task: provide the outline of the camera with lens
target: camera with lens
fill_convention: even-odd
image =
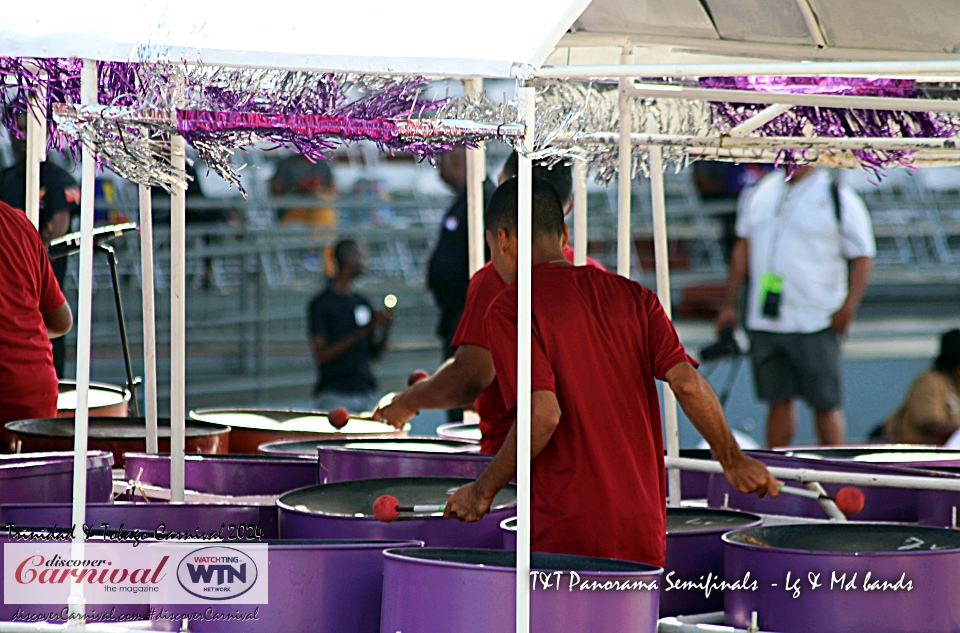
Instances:
[[[702,360],[707,361],[712,361],[740,355],[741,351],[740,347],[734,335],[734,328],[728,325],[721,330],[717,341],[701,349],[700,355]]]

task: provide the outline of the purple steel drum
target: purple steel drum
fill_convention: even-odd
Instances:
[[[74,420],[70,418],[49,418],[15,421],[6,424],[10,452],[15,452],[18,444],[21,452],[44,451],[72,451],[74,444]],[[146,451],[146,422],[144,418],[90,417],[89,422],[89,435],[88,444],[91,449],[111,451],[117,467],[123,467],[123,455],[128,452]],[[226,453],[228,444],[229,427],[186,421],[186,453]],[[159,450],[170,452],[170,419],[159,419]]]
[[[725,579],[728,583],[739,582],[747,588],[725,591],[726,624],[745,629],[751,622],[751,613],[757,611],[760,630],[788,633],[955,633],[960,630],[960,602],[957,598],[960,581],[960,531],[903,525],[851,523],[828,523],[812,525],[790,525],[741,530],[725,534]]]
[[[4,503],[46,503],[69,502],[73,499],[73,452],[45,452],[10,455],[0,455],[0,499]],[[87,496],[90,501],[110,501],[112,497],[112,476],[113,456],[108,452],[92,450],[87,453]]]
[[[104,523],[109,524],[107,529],[138,530],[151,538],[175,532],[208,534],[222,530],[222,538],[226,540],[245,540],[239,537],[251,531],[262,539],[276,539],[278,535],[277,511],[275,506],[213,504],[155,503],[93,503],[86,505],[85,524],[101,530]],[[39,526],[70,525],[72,520],[72,505],[68,503],[0,505],[0,525]]]
[[[285,492],[317,483],[317,469],[314,463],[299,459],[259,455],[227,455],[197,456],[187,455],[185,461],[185,487],[189,490],[213,494],[237,496],[260,495],[278,495]],[[127,453],[125,457],[125,474],[128,480],[168,488],[170,479],[170,455],[142,453]]]
[[[413,549],[386,551],[380,633],[449,633],[511,633],[515,631],[516,577],[514,552],[464,549]],[[531,633],[624,633],[654,633],[657,629],[660,567],[617,560],[541,553],[532,553],[531,568],[544,573],[531,577]]]
[[[247,613],[256,609],[258,619],[245,621],[205,619],[190,620],[189,631],[214,632],[260,633],[267,631],[290,633],[377,633],[380,629],[380,615],[384,562],[383,551],[390,548],[420,548],[424,543],[414,540],[300,540],[267,542],[270,569],[268,576],[268,605],[172,605],[151,601],[151,605],[158,611],[163,608],[175,613],[190,613],[212,608],[212,618],[218,614],[233,615],[239,610]],[[165,630],[180,630],[179,622],[169,622],[174,626]]]
[[[696,583],[710,582],[712,573],[712,580],[722,581],[724,571],[722,534],[735,529],[758,526],[763,522],[761,517],[747,513],[699,508],[667,508],[667,546],[666,561],[660,595],[660,615],[664,617],[684,614],[689,615],[723,610],[723,593],[719,589],[710,591],[709,597],[704,589],[683,584],[687,582]],[[516,550],[517,538],[516,517],[501,522],[505,550]]]
[[[833,447],[811,447],[780,449],[774,451],[798,457],[807,457],[815,459],[846,460],[858,463],[913,467],[960,466],[960,450],[948,449],[936,446],[900,444],[886,445],[873,445]]]
[[[257,454],[260,445],[285,440],[329,439],[359,437],[402,437],[407,435],[409,429],[398,430],[387,424],[351,415],[343,429],[336,429],[329,421],[326,413],[312,410],[207,408],[192,410],[189,415],[191,419],[225,427],[231,430],[229,452],[235,454]]]
[[[759,526],[764,520],[756,515],[738,512],[700,508],[667,508],[667,551],[660,597],[660,616],[670,616],[721,611],[723,607],[723,594],[721,589],[708,590],[683,583],[721,582],[724,576],[724,546],[721,538],[723,534],[735,529]]]
[[[816,500],[785,494],[774,497],[758,498],[754,495],[740,493],[733,488],[722,474],[713,474],[710,479],[708,503],[711,507],[723,507],[725,495],[729,495],[728,507],[748,512],[826,519],[827,515]],[[865,498],[864,508],[861,512],[848,518],[857,521],[916,522],[918,518],[917,509],[917,491],[909,489],[865,486],[861,488]],[[815,469],[827,471],[864,474],[916,476],[920,473],[915,469],[890,465],[796,456],[766,451],[747,451],[748,454],[769,466],[799,469]],[[835,495],[843,484],[822,484],[829,494]],[[800,483],[790,481],[785,485],[800,487]],[[944,474],[935,475],[930,472],[931,476],[952,476]]]
[[[710,473],[688,470],[681,470],[681,488],[682,498],[687,499],[702,499],[707,498],[710,478]],[[712,452],[708,449],[683,449],[679,451],[679,457],[686,458],[709,460],[713,460]]]
[[[421,477],[417,478],[375,479],[359,480],[320,485],[289,492],[278,499],[281,539],[319,538],[324,539],[415,539],[439,547],[457,546],[499,549],[503,541],[499,525],[502,520],[516,514],[516,487],[512,484],[505,487],[496,497],[490,513],[480,521],[472,523],[442,518],[442,513],[405,513],[391,523],[382,522],[374,517],[372,507],[375,500],[382,495],[389,494],[397,497],[401,505],[433,505],[443,507],[451,494],[459,487],[474,480],[462,478]]]
[[[473,423],[452,423],[439,426],[436,431],[437,435],[442,439],[465,441],[469,441],[479,443],[482,435],[479,424]]]
[[[332,440],[317,444],[318,464],[317,480],[321,483],[330,483],[360,479],[406,477],[461,477],[475,479],[482,473],[494,456],[479,453],[479,447],[476,443],[430,438],[372,438],[357,440]]]
[[[952,491],[924,490],[917,490],[917,503],[918,523],[922,525],[953,528],[960,527],[960,492]],[[932,469],[933,473],[945,474],[949,476],[960,476],[960,467],[939,467]],[[922,469],[924,473],[929,472]]]

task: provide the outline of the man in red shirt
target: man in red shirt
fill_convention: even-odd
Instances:
[[[456,351],[453,357],[442,365],[432,376],[419,382],[395,397],[390,404],[374,412],[374,417],[400,428],[421,409],[446,409],[472,406],[480,417],[481,453],[497,453],[515,419],[504,403],[483,329],[483,319],[489,306],[506,285],[489,261],[475,273],[469,283],[464,310],[451,344]],[[534,165],[534,174],[553,186],[561,200],[566,200],[565,214],[572,208],[572,177],[570,166],[558,164],[551,167]],[[517,161],[515,152],[506,160],[499,177],[500,184],[517,175]],[[565,244],[564,257],[573,262],[573,249]],[[603,269],[600,264],[588,257],[588,264]]]
[[[666,492],[662,432],[655,379],[666,381],[698,431],[706,438],[733,486],[741,491],[777,495],[779,483],[760,462],[744,455],[737,446],[714,393],[685,352],[655,293],[623,277],[589,267],[570,267],[562,253],[565,232],[560,201],[546,184],[533,180],[533,253],[532,438],[533,550],[622,559],[662,566],[665,562]],[[507,408],[515,410],[517,353],[517,181],[506,182],[494,193],[484,219],[495,268],[509,285],[496,299],[486,316],[485,330]],[[478,480],[459,489],[448,501],[444,516],[470,521],[482,519],[498,491],[516,475],[516,425],[512,427],[500,451]]]
[[[40,235],[22,211],[0,202],[0,423],[21,419],[55,417],[57,412],[58,380],[54,367],[51,339],[65,335],[72,327],[72,313],[56,280]]]

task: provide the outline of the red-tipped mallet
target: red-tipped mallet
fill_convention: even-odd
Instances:
[[[823,495],[807,488],[789,487],[781,485],[779,489],[780,492],[808,498],[816,500],[827,500],[834,501],[841,512],[848,516],[854,515],[858,513],[863,509],[865,500],[864,494],[859,488],[851,486],[847,486],[840,489],[834,497]]]
[[[346,426],[349,420],[349,413],[344,407],[338,407],[331,410],[328,415],[328,419],[333,427],[339,430]]]
[[[422,370],[416,370],[409,375],[407,381],[408,387],[412,386],[418,382],[429,377],[429,375],[426,371]]]
[[[445,505],[423,505],[403,506],[399,505],[399,500],[395,497],[391,495],[382,495],[376,499],[373,505],[373,512],[375,517],[382,522],[391,522],[397,519],[401,512],[426,513],[444,512]]]

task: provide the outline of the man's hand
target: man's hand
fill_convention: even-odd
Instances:
[[[444,518],[456,518],[461,521],[472,522],[478,521],[487,513],[493,502],[495,496],[484,492],[478,482],[474,481],[459,488],[449,499],[444,510]]]
[[[831,327],[837,334],[844,335],[846,334],[853,319],[854,313],[854,308],[845,303],[840,309],[831,315]]]
[[[372,418],[390,425],[398,429],[403,429],[409,420],[420,412],[406,405],[406,399],[403,397],[406,391],[396,395],[389,401],[385,403],[382,401],[372,413]]]
[[[731,485],[741,493],[756,493],[761,499],[768,493],[775,498],[779,493],[779,489],[782,483],[771,475],[765,465],[757,460],[741,453],[739,458],[729,465],[724,465],[724,474]]]
[[[715,326],[717,333],[721,332],[725,327],[736,327],[738,318],[737,310],[733,307],[729,306],[724,306],[719,311],[715,319]]]

